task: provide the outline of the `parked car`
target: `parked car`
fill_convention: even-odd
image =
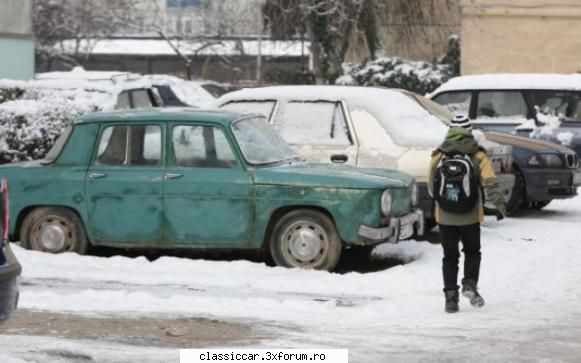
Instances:
[[[8,220],[6,211],[8,207],[8,200],[7,189],[3,180],[2,185],[2,207],[0,211],[2,219],[2,238],[0,241],[0,323],[10,317],[12,313],[17,307],[19,296],[21,267],[9,244],[6,243],[8,234]]]
[[[114,109],[145,108],[162,106],[161,98],[153,91],[152,83],[145,77],[135,73],[116,71],[87,71],[80,67],[76,67],[70,71],[62,71],[39,73],[35,74],[35,79],[34,86],[40,88],[62,90],[81,89],[91,91],[99,91],[111,94],[112,98],[107,104],[112,103],[113,107],[109,106],[103,106],[105,112]]]
[[[526,137],[539,138],[558,143],[570,148],[581,156],[581,74],[566,75],[562,74],[486,74],[452,78],[430,94],[433,100],[453,110],[468,115],[475,124],[485,128]]]
[[[431,96],[434,101],[453,111],[470,115],[477,127],[494,130],[500,130],[504,133],[490,131],[486,132],[487,138],[493,141],[512,146],[516,167],[516,185],[511,195],[511,204],[540,209],[549,204],[551,200],[571,198],[577,195],[577,189],[581,184],[581,171],[579,167],[578,157],[574,150],[559,144],[536,138],[529,138],[520,136],[529,136],[536,131],[540,135],[544,133],[548,138],[553,140],[567,130],[581,129],[581,122],[572,121],[578,113],[567,111],[569,106],[556,106],[562,102],[580,107],[574,100],[576,92],[564,90],[577,84],[581,90],[581,76],[531,75],[486,75],[459,77],[453,79],[435,91]],[[539,120],[545,120],[535,110],[540,107],[547,107],[563,111],[572,118],[567,121],[561,116],[562,123],[542,127]],[[564,100],[566,94],[570,94],[570,100]],[[484,111],[490,107],[494,112]],[[544,96],[546,101],[539,102]],[[562,89],[555,92],[555,88]],[[573,131],[576,136],[578,131]]]
[[[68,72],[60,72],[40,73],[36,75],[37,79],[28,81],[8,80],[4,79],[0,80],[0,151],[0,163],[38,159],[43,157],[68,124],[77,116],[99,111],[111,111],[115,109],[148,108],[161,105],[161,101],[148,81],[137,75],[120,72],[87,72],[81,69]]]
[[[211,106],[215,101],[216,98],[228,92],[228,89],[223,85],[217,82],[206,80],[186,80],[170,75],[147,75],[146,78],[150,80],[153,86],[158,92],[163,102],[164,106],[173,107],[192,107],[203,108]]]
[[[335,168],[302,162],[293,151],[274,131],[263,117],[224,111],[199,111],[192,109],[153,109],[111,113],[97,113],[79,118],[65,132],[44,160],[0,166],[0,174],[7,177],[12,186],[11,217],[11,240],[20,240],[25,248],[55,253],[70,251],[85,253],[91,245],[147,249],[261,249],[268,251],[277,265],[330,270],[337,264],[343,246],[375,244],[409,238],[414,232],[423,233],[423,215],[415,207],[418,201],[417,188],[411,176],[395,171],[349,167]]]
[[[218,106],[224,109],[237,110],[264,115],[287,142],[307,161],[377,167],[402,171],[414,176],[420,189],[420,206],[425,214],[429,226],[433,226],[433,201],[427,192],[427,177],[431,153],[444,139],[447,129],[438,117],[434,116],[414,98],[413,94],[402,90],[365,87],[335,86],[280,86],[241,90],[226,94],[218,100]],[[508,194],[514,186],[514,176],[510,170],[512,160],[510,147],[503,146],[487,141],[481,133],[479,141],[487,147],[503,191]]]

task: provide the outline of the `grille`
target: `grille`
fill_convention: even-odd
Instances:
[[[572,153],[568,153],[567,155],[566,153],[566,163],[568,168],[576,168],[578,163],[578,159],[577,155]]]

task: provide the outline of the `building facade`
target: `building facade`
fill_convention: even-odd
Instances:
[[[0,78],[21,79],[29,79],[33,77],[34,73],[34,42],[32,34],[32,0],[2,0],[2,8],[0,11]]]
[[[136,8],[135,15],[137,24],[140,24],[142,33],[146,34],[161,30],[169,36],[178,36],[183,38],[216,37],[246,37],[257,36],[262,29],[261,7],[264,0],[139,0],[135,2]],[[127,31],[135,33],[140,31],[134,28]]]
[[[462,39],[462,75],[505,72],[560,73],[570,73],[581,72],[581,0],[524,0],[514,1],[482,0],[463,0],[462,7],[461,35]]]

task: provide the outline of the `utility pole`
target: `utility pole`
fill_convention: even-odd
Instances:
[[[261,30],[258,36],[257,47],[258,47],[257,51],[256,68],[256,83],[257,85],[261,85],[262,81],[262,30]]]

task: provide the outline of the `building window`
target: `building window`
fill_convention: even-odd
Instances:
[[[166,6],[169,8],[188,8],[197,7],[201,5],[201,0],[166,0]]]

